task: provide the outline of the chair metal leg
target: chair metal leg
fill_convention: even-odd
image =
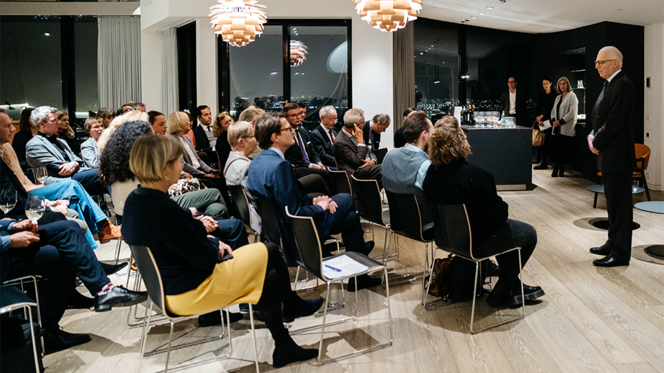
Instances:
[[[596,192],[595,191],[594,200],[593,208],[596,208],[598,196],[598,193]]]
[[[645,173],[643,173],[642,182],[644,188],[646,193],[647,199],[649,201],[651,201],[651,197],[650,196],[648,187],[647,182],[645,177]]]
[[[139,368],[138,372],[140,373],[142,368],[142,363],[146,344],[147,336],[150,325],[150,317],[152,312],[152,308],[153,302],[150,300],[147,301],[150,303],[149,307],[146,307],[145,312],[141,342],[140,346],[139,363]]]
[[[393,335],[393,326],[392,322],[391,305],[390,295],[389,288],[389,282],[387,279],[387,267],[384,267],[383,270],[385,275],[386,281],[386,287],[387,305],[388,311],[389,325],[390,345],[392,345],[394,340]]]
[[[256,340],[254,323],[253,314],[253,307],[251,303],[249,305],[250,325],[251,323],[252,338],[254,347],[255,357],[255,362],[256,372],[259,373],[258,353]]]
[[[24,306],[25,311],[23,312],[27,313],[30,326],[30,330],[33,350],[33,354],[35,363],[35,372],[40,372],[39,365],[39,360],[37,350],[37,342],[35,336],[34,326],[33,323],[32,312],[29,305]]]
[[[324,307],[323,319],[321,329],[321,336],[319,344],[319,352],[317,360],[317,364],[319,365],[323,364],[321,360],[322,350],[324,335],[325,326],[326,322],[327,311],[329,300],[330,288],[330,284],[329,280],[326,284],[326,297]]]
[[[116,266],[119,262],[120,255],[121,251],[121,246],[123,239],[124,238],[121,238],[117,240],[116,248],[115,261]],[[129,270],[131,270],[130,268]]]
[[[166,360],[165,365],[164,373],[167,373],[168,371],[168,367],[170,355],[172,339],[172,337],[174,326],[174,324],[171,320],[170,325],[169,338],[168,343]]]

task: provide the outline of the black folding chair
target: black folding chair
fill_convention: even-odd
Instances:
[[[240,219],[254,234],[255,239],[254,242],[258,242],[258,237],[260,233],[253,230],[252,226],[252,222],[250,208],[250,203],[247,195],[244,189],[241,185],[232,186],[228,185],[231,195],[236,207]]]

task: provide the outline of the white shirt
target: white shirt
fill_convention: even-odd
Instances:
[[[611,75],[611,76],[606,80],[610,83],[615,76],[622,71],[620,70],[622,69],[619,69]]]
[[[509,113],[508,114],[512,115],[516,114],[516,89],[513,91],[515,92],[509,91],[510,103]]]
[[[210,147],[214,149],[216,144],[217,138],[213,136],[212,125],[205,125],[201,123],[201,125],[203,128],[209,141]]]
[[[322,124],[319,125],[323,128],[324,133],[325,133],[332,144],[334,143],[334,140],[331,138],[330,133],[331,130],[328,129]]]

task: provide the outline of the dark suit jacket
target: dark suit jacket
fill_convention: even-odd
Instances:
[[[372,150],[374,151],[378,149],[380,144],[381,134],[377,133],[374,132],[371,127],[371,120],[365,122],[365,125],[363,129],[364,141],[365,144],[371,144],[372,146]],[[369,140],[373,137],[373,141]]]
[[[527,119],[526,114],[526,101],[525,96],[522,90],[517,89],[516,96],[516,124],[522,126],[527,126],[526,119]],[[509,90],[502,94],[501,99],[501,107],[505,115],[509,115],[510,105],[510,101]]]
[[[399,148],[404,147],[407,142],[403,133],[403,127],[394,132],[394,148]]]
[[[593,146],[601,152],[598,157],[599,163],[599,170],[603,173],[632,173],[636,168],[634,142],[632,127],[633,106],[635,99],[635,93],[633,85],[621,70],[604,89],[603,98],[595,103],[592,114],[592,121],[593,129],[590,135],[594,136]]]
[[[315,154],[312,148],[310,139],[308,131],[301,124],[296,130],[300,135],[305,145],[305,150],[309,158],[310,162],[306,162],[303,158],[299,147],[296,143],[287,150],[285,154],[285,157],[289,162],[297,167],[309,167],[309,163],[319,163],[320,161],[319,157]],[[294,134],[295,137],[297,134]]]
[[[312,147],[312,151],[319,157],[322,163],[326,166],[332,167],[336,167],[333,151],[333,145],[323,127],[319,126],[310,133],[311,143]],[[336,140],[337,135],[337,131],[331,130]]]
[[[358,168],[364,164],[363,160],[365,159],[368,151],[368,147],[356,145],[350,137],[342,130],[336,138],[333,149],[334,157],[337,163],[337,169],[346,171],[349,175],[349,176],[354,174]]]
[[[203,130],[203,125],[199,124],[196,128],[193,129],[194,136],[195,138],[196,150],[199,151],[211,152],[215,150],[210,145],[210,143],[204,129]]]
[[[284,159],[271,148],[263,151],[251,163],[248,170],[247,188],[255,199],[266,198],[276,203],[279,227],[283,243],[286,263],[290,266],[297,266],[298,255],[291,227],[285,214],[285,207],[288,206],[290,214],[301,216],[312,216],[317,223],[326,215],[322,207],[312,204],[312,198],[308,197],[299,183],[289,161]]]

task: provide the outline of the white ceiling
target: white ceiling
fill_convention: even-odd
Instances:
[[[664,23],[664,0],[506,0],[505,4],[499,0],[423,0],[423,8],[419,15],[422,17],[457,23],[467,20],[469,25],[513,31],[536,33],[546,33],[567,30],[606,21],[644,26],[657,23]],[[490,5],[495,9],[487,9]],[[479,15],[482,11],[486,15]]]

